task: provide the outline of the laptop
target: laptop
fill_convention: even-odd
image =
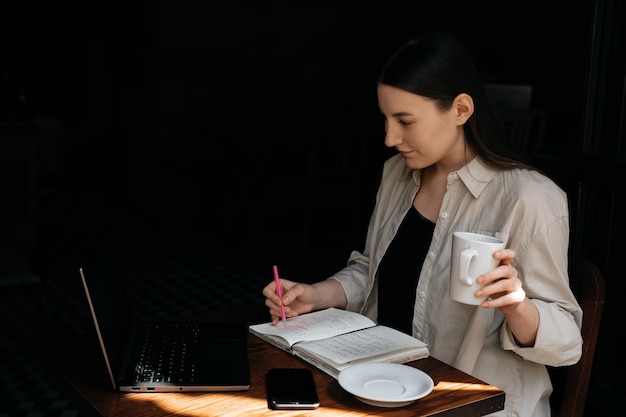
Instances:
[[[91,268],[78,268],[108,373],[114,390],[124,392],[189,392],[242,391],[250,389],[250,375],[247,348],[247,324],[236,322],[139,322],[133,318],[132,307],[112,248],[108,247],[100,252]]]

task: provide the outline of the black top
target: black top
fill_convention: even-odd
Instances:
[[[413,206],[406,215],[379,265],[378,274],[378,323],[400,330],[408,334],[412,334],[412,322],[414,313],[415,295],[421,269],[431,241],[435,224],[424,217]]]

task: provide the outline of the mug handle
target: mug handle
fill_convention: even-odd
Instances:
[[[472,259],[477,256],[478,252],[473,249],[469,248],[462,251],[460,256],[459,279],[463,285],[470,286],[473,284],[473,280],[469,275],[469,269]]]

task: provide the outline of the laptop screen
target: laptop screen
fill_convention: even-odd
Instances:
[[[127,294],[124,289],[124,283],[117,265],[113,250],[109,245],[105,245],[96,258],[94,263],[87,269],[79,269],[98,336],[105,358],[106,363],[114,388],[116,388],[115,376],[119,373],[121,366],[122,351],[129,337],[132,324],[132,311]]]

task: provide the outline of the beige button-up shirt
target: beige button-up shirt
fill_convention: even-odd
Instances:
[[[576,363],[581,355],[582,345],[581,333],[582,311],[570,289],[568,273],[569,213],[566,194],[549,179],[538,172],[520,169],[508,170],[493,170],[476,157],[461,169],[448,175],[447,188],[417,286],[412,329],[413,335],[427,343],[433,356],[506,391],[505,409],[494,416],[550,416],[549,399],[552,389],[545,365],[560,366]],[[456,231],[474,232],[502,238],[517,255],[512,265],[517,269],[526,294],[539,309],[540,321],[534,347],[519,347],[499,310],[467,305],[453,301],[449,296],[449,274],[452,234]],[[377,316],[377,273],[379,264],[396,233],[420,186],[420,171],[408,168],[399,154],[386,161],[363,252],[353,251],[346,267],[333,276],[344,288],[348,302],[347,309],[360,312],[375,320]]]

